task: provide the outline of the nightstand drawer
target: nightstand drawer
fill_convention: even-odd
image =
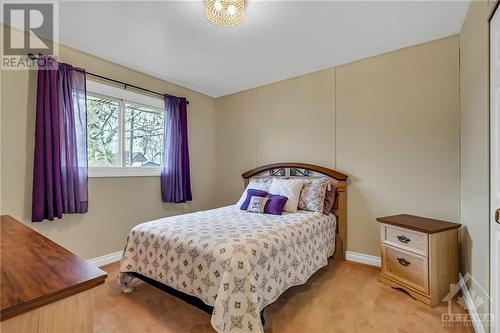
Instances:
[[[381,226],[382,240],[385,244],[408,251],[416,253],[424,256],[428,256],[428,235],[424,233],[419,232],[390,225],[382,224]]]
[[[382,269],[382,274],[385,274],[413,288],[426,294],[429,293],[428,268],[428,262],[427,258],[389,246],[382,245],[382,256],[383,260]]]

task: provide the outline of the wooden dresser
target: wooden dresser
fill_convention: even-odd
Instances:
[[[75,255],[9,216],[1,216],[0,223],[1,230],[0,247],[1,272],[0,317],[0,329],[2,333],[72,332],[85,333],[93,332],[93,288],[103,283],[108,274]]]
[[[459,240],[459,224],[409,215],[397,215],[386,217],[376,218],[380,222],[381,238],[381,256],[382,266],[379,280],[393,287],[403,289],[416,299],[430,306],[437,306],[450,291],[450,283],[457,283],[459,274],[460,255]]]

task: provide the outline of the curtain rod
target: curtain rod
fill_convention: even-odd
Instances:
[[[111,78],[104,76],[85,71],[86,74],[97,78],[115,83],[124,86],[124,89],[127,89],[127,87],[130,87],[137,90],[140,90],[163,97],[163,96],[168,95],[166,96],[170,96],[172,95],[159,93],[158,92],[144,88],[131,84]],[[38,59],[38,57],[32,53],[28,53],[27,56],[29,59],[34,60]],[[189,100],[186,100],[186,103],[189,104]]]

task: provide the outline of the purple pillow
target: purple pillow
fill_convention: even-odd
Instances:
[[[323,213],[327,215],[329,215],[334,205],[335,201],[336,192],[336,188],[333,184],[331,186],[331,190],[329,191],[327,190],[325,194],[324,205],[324,209]]]
[[[276,215],[282,215],[283,209],[288,199],[286,196],[275,195],[271,194],[267,194],[268,201],[267,202],[264,209],[264,213]]]
[[[243,203],[241,204],[240,209],[243,210],[247,210],[252,196],[261,197],[266,197],[268,193],[268,192],[261,190],[252,189],[248,189],[247,192],[247,196]]]

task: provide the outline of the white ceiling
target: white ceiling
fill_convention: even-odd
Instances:
[[[366,2],[352,1],[247,1],[246,16],[242,24],[232,28],[221,28],[213,25],[204,18],[203,1],[155,2],[122,2],[83,1],[79,2],[61,2],[59,8],[60,15],[59,38],[62,43],[123,65],[211,96],[216,97],[338,65],[412,45],[452,35],[459,32],[468,7],[469,1],[370,1]]]

